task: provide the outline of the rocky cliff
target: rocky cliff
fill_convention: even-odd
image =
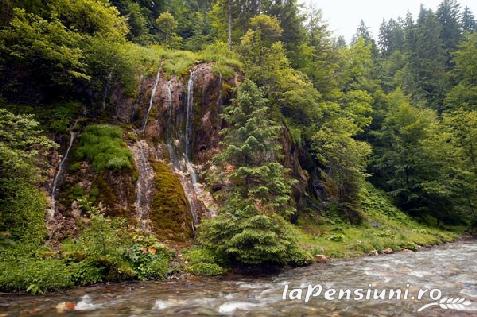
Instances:
[[[74,145],[62,171],[57,168],[61,181],[54,195],[56,213],[50,223],[54,237],[59,239],[74,232],[81,213],[75,199],[79,195],[87,195],[103,206],[109,216],[126,216],[132,225],[140,230],[154,232],[164,241],[186,241],[193,237],[196,227],[204,217],[212,217],[217,211],[217,206],[207,188],[204,177],[211,166],[210,159],[219,151],[220,131],[225,125],[220,115],[225,105],[230,103],[234,88],[239,84],[240,76],[236,75],[226,78],[214,72],[213,63],[202,63],[194,65],[184,76],[166,75],[161,69],[155,74],[140,78],[137,96],[125,97],[120,86],[112,87],[109,105],[106,109],[109,123],[118,124],[124,127],[124,139],[131,152],[135,167],[131,170],[95,173],[87,161],[76,161],[74,154]],[[284,127],[282,141],[284,154],[284,165],[291,169],[293,175],[298,181],[294,195],[298,207],[302,206],[308,182],[308,174],[302,169],[299,161],[300,151],[292,142],[289,131]]]

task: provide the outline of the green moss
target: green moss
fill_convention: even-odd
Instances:
[[[124,141],[122,139],[122,130],[120,127],[106,124],[100,124],[96,125],[91,125],[87,127],[80,137],[80,144],[76,151],[76,155],[78,159],[86,159],[91,162],[96,171],[131,169],[133,166],[133,162],[132,155]]]
[[[150,217],[153,223],[153,227],[160,237],[171,240],[182,241],[192,238],[192,227],[191,229],[192,218],[190,212],[190,208],[178,176],[174,174],[166,164],[160,162],[152,163],[155,174],[155,187],[156,191],[151,206],[151,212]]]
[[[365,185],[360,194],[361,206],[361,212],[364,219],[362,225],[354,226],[337,219],[333,214],[323,216],[319,218],[310,214],[303,215],[299,221],[299,225],[303,230],[297,233],[303,246],[314,254],[321,254],[338,258],[359,256],[375,250],[379,252],[389,247],[395,251],[406,249],[416,250],[420,246],[434,245],[455,240],[458,236],[458,233],[425,226],[417,222],[394,206],[386,195],[369,185]]]

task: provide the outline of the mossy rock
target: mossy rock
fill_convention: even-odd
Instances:
[[[190,212],[190,207],[179,179],[178,176],[171,171],[168,165],[160,162],[152,163],[155,174],[155,192],[151,206],[151,210],[150,217],[155,231],[159,237],[167,240],[184,241],[191,239],[193,237],[192,224],[193,221]]]

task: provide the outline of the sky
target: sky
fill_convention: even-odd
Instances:
[[[442,0],[345,0],[298,0],[307,5],[311,4],[315,7],[323,10],[323,17],[329,26],[329,29],[337,35],[344,35],[348,43],[356,32],[356,30],[362,18],[372,33],[374,37],[377,37],[380,25],[384,19],[396,18],[400,16],[404,17],[409,10],[417,18],[421,2],[427,8],[431,8],[435,11]],[[460,0],[461,8],[468,6],[477,17],[477,0]]]

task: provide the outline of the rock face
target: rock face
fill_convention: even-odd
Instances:
[[[131,127],[125,137],[134,159],[135,167],[134,171],[106,172],[97,175],[86,162],[66,173],[59,204],[61,210],[60,215],[68,218],[75,192],[94,194],[96,201],[103,205],[109,216],[127,216],[138,229],[155,232],[166,239],[184,241],[193,237],[195,229],[203,217],[213,217],[217,211],[217,206],[212,196],[206,189],[203,177],[212,166],[209,160],[219,151],[220,131],[225,125],[220,115],[224,104],[229,104],[232,97],[233,88],[238,85],[238,75],[228,78],[213,72],[213,65],[207,62],[195,65],[183,76],[165,74],[161,69],[156,73],[140,78],[137,97],[127,97],[120,87],[111,87],[110,106],[106,108],[112,123],[121,124]],[[284,128],[281,140],[284,153],[284,165],[290,169],[292,176],[299,181],[293,190],[298,209],[304,204],[309,177],[306,171],[300,166],[300,149],[293,143],[290,132]]]

